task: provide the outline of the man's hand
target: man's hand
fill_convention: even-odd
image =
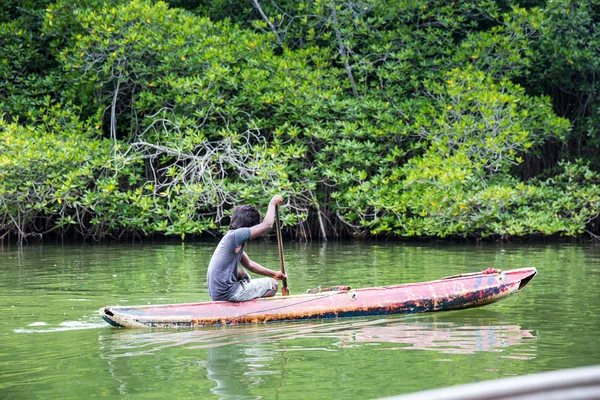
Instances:
[[[253,239],[261,235],[271,229],[274,222],[275,210],[276,206],[277,206],[283,202],[283,198],[279,195],[276,195],[270,200],[267,212],[263,220],[260,224],[251,227],[251,232],[250,239]]]
[[[273,277],[274,279],[279,280],[288,279],[288,278],[287,274],[285,274],[279,271],[276,271]]]
[[[271,199],[270,204],[272,204],[276,206],[281,204],[283,201],[283,200],[282,196],[278,195],[276,195]]]

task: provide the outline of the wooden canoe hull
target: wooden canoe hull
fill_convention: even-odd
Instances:
[[[357,317],[362,316],[454,310],[485,305],[507,297],[523,289],[535,276],[537,272],[535,268],[522,268],[508,271],[489,270],[426,282],[312,294],[272,297],[237,303],[224,301],[150,306],[108,306],[100,309],[100,315],[111,325],[119,327],[151,327],[156,328],[179,327],[191,327],[248,323],[261,323],[277,321],[290,321],[317,318]]]

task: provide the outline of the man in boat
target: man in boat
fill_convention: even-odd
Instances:
[[[244,244],[249,240],[256,238],[271,229],[275,218],[275,207],[283,202],[283,198],[276,194],[270,201],[266,215],[262,222],[260,213],[256,207],[249,205],[240,206],[233,210],[229,230],[221,240],[214,252],[209,265],[207,275],[209,294],[213,301],[222,300],[237,302],[247,301],[261,297],[271,297],[275,295],[278,289],[277,280],[287,279],[287,275],[281,272],[268,269],[251,260],[244,251]],[[268,278],[251,279],[243,267],[253,272]]]

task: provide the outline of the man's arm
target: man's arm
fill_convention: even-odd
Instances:
[[[282,203],[283,199],[280,195],[275,195],[270,201],[266,215],[261,223],[250,228],[250,239],[253,239],[261,235],[271,229],[274,222],[275,214],[275,207]]]
[[[277,280],[287,279],[287,275],[279,271],[275,271],[268,269],[253,261],[249,258],[245,252],[244,252],[242,256],[240,261],[243,266],[252,272],[261,275],[273,278]]]

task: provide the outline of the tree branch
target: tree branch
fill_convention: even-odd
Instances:
[[[271,30],[276,36],[277,40],[277,42],[280,46],[282,44],[282,40],[276,28],[271,22],[267,16],[264,12],[258,1],[259,0],[252,0],[252,3]]]

